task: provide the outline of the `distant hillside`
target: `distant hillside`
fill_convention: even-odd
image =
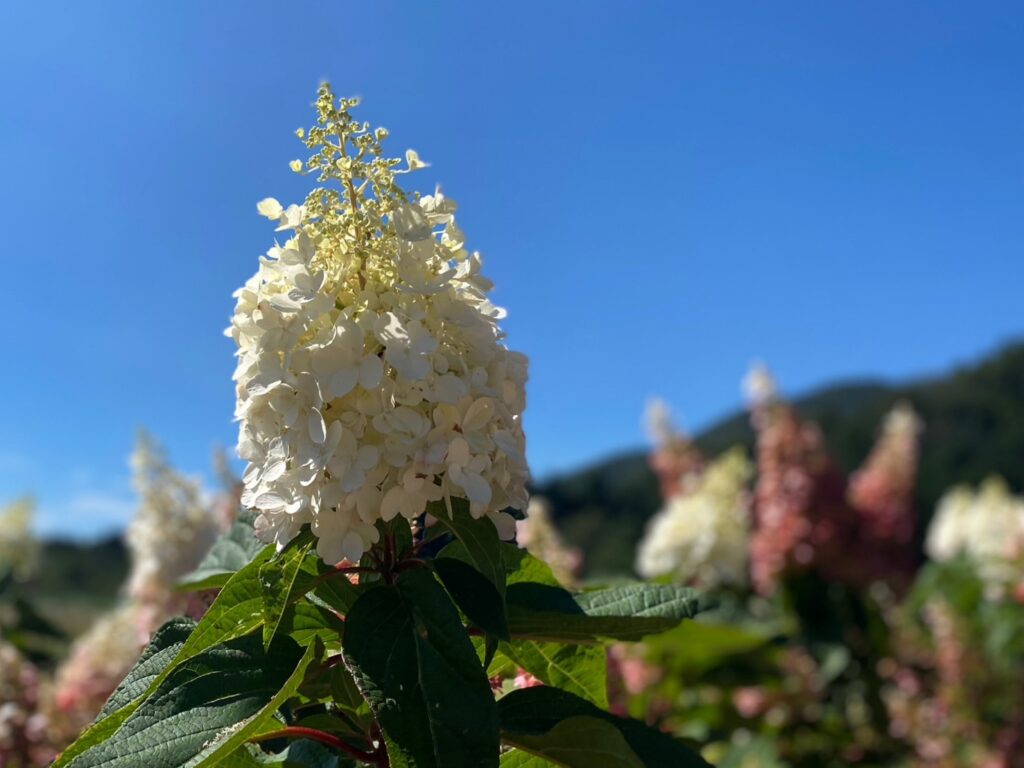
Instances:
[[[43,543],[40,561],[43,565],[23,587],[24,594],[41,613],[72,636],[82,632],[99,612],[113,605],[124,582],[128,569],[128,554],[120,538],[115,536],[92,542],[81,542],[62,540],[51,540]]]
[[[1016,489],[1024,488],[1024,343],[1016,343],[980,362],[960,369],[946,376],[897,385],[875,382],[852,382],[827,387],[793,401],[802,414],[820,423],[829,447],[838,463],[848,471],[858,467],[872,446],[880,421],[888,409],[899,399],[911,402],[925,422],[917,502],[922,524],[929,518],[937,500],[948,487],[959,482],[977,482],[990,473],[1002,474]],[[622,573],[631,571],[634,547],[647,519],[661,506],[656,480],[649,468],[645,451],[622,454],[583,469],[539,483],[534,491],[548,498],[568,539],[585,550],[589,573]],[[697,445],[710,456],[738,444],[753,448],[753,436],[746,414],[741,412],[719,422],[696,437]]]

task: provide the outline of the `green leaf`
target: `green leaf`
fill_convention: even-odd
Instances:
[[[556,764],[548,761],[540,757],[518,749],[512,749],[502,755],[500,762],[501,768],[556,768]]]
[[[771,644],[774,635],[757,627],[748,627],[706,622],[686,622],[671,630],[645,641],[647,648],[646,656],[672,676],[683,679],[697,680],[711,670],[733,664],[736,657],[751,653]]]
[[[602,708],[608,707],[607,678],[607,661],[605,647],[598,645],[576,645],[525,640],[501,644],[503,654],[546,684],[563,689],[582,697]]]
[[[306,646],[318,639],[328,648],[335,650],[340,649],[340,639],[345,623],[329,610],[303,599],[288,606],[284,612],[280,624],[278,634],[286,634],[302,646]]]
[[[307,559],[306,564],[313,563],[319,577],[309,582],[313,595],[331,609],[342,615],[346,614],[360,594],[361,588],[351,583],[344,574],[337,573],[330,566],[326,566],[318,559]],[[305,580],[306,576],[305,572],[299,575],[300,589],[306,586]]]
[[[645,765],[631,748],[621,732],[611,723],[597,718],[585,716],[572,716],[560,721],[544,734],[517,734],[508,740],[521,748],[553,762],[557,765],[584,768],[645,768]]]
[[[502,542],[502,556],[506,571],[506,579],[508,584],[523,582],[534,582],[554,586],[561,586],[548,565],[514,544]]]
[[[708,768],[708,764],[700,755],[668,735],[634,720],[614,716],[600,709],[593,704],[568,692],[547,685],[512,691],[498,702],[503,741],[571,768],[597,768],[601,766],[629,766],[628,757],[612,749],[619,743],[588,721],[598,720],[614,727],[642,766],[671,766],[675,768]],[[599,742],[607,752],[604,757],[585,750],[588,742]],[[584,739],[578,734],[590,734]]]
[[[517,582],[509,585],[507,596],[509,627],[513,637],[525,637],[563,642],[592,642],[601,637],[634,642],[647,635],[666,631],[710,606],[693,589],[668,585],[632,584],[594,591],[573,594],[561,588],[533,582]]]
[[[139,766],[170,768],[195,768],[214,764],[261,730],[280,706],[296,689],[313,654],[312,647],[303,655],[298,645],[288,637],[275,638],[269,653],[265,652],[259,638],[250,636],[204,651],[172,671],[149,697],[142,702],[109,739],[83,752],[69,763],[72,768],[132,768]]]
[[[258,572],[262,593],[263,635],[264,646],[268,648],[277,630],[290,599],[296,579],[314,541],[312,534],[304,531],[291,542],[278,555],[263,563]]]
[[[109,714],[88,728],[55,762],[53,768],[63,768],[72,758],[109,737],[129,718],[142,701],[160,685],[174,669],[211,648],[254,632],[263,623],[263,596],[259,573],[261,567],[274,553],[273,547],[266,547],[252,561],[230,577],[207,612],[179,648],[170,663],[152,679],[146,693]],[[307,631],[303,638],[307,641],[319,631],[304,620],[310,617],[304,608],[297,611],[298,629]],[[292,549],[287,557],[295,557],[300,554],[299,549]],[[293,591],[292,598],[301,587],[312,586],[308,581]]]
[[[54,767],[65,765],[78,755],[109,738],[127,718],[134,704],[142,697],[156,677],[165,669],[180,650],[186,638],[196,624],[188,619],[173,619],[157,631],[137,663],[109,698],[96,721],[86,729],[56,760]]]
[[[497,766],[498,740],[496,705],[486,677],[457,612],[443,588],[426,569],[418,568],[402,572],[395,586],[375,586],[361,595],[345,620],[344,653],[355,682],[373,710],[383,730],[392,768],[446,768],[450,766]]]
[[[215,768],[347,768],[356,764],[346,757],[340,756],[325,746],[307,739],[292,741],[281,753],[269,754],[262,752],[254,745],[246,745],[220,761]]]
[[[196,570],[181,579],[178,588],[184,591],[195,591],[212,588],[220,588],[226,583],[231,574],[241,569],[267,548],[256,538],[254,528],[255,515],[248,511],[243,510],[232,524],[231,528],[216,541]]]
[[[159,628],[143,652],[140,658],[109,698],[100,713],[100,717],[105,717],[142,697],[159,674],[163,672],[177,654],[196,625],[195,621],[184,617],[172,619]]]
[[[506,575],[502,557],[502,543],[493,522],[485,516],[473,518],[469,511],[469,502],[463,499],[452,498],[450,515],[444,500],[429,503],[427,511],[443,525],[449,529],[464,546],[471,564],[493,584],[502,597],[505,593]],[[447,554],[447,547],[441,554]]]
[[[452,598],[468,619],[489,634],[504,640],[510,639],[504,603],[500,594],[492,583],[471,565],[459,559],[447,557],[440,557],[432,561],[432,565]]]
[[[225,729],[211,742],[206,743],[201,753],[187,764],[196,768],[216,766],[222,758],[230,754],[243,745],[250,739],[268,730],[267,726],[276,722],[275,715],[288,699],[295,694],[303,679],[306,669],[321,649],[310,644],[292,673],[272,698],[255,713],[239,725]]]

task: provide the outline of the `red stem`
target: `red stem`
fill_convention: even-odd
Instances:
[[[280,738],[307,738],[347,754],[366,763],[379,766],[388,765],[386,756],[379,752],[367,752],[350,745],[336,736],[326,732],[311,728],[299,726],[292,726],[258,736],[249,741],[256,742],[265,741]]]

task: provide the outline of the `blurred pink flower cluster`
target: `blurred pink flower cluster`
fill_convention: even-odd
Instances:
[[[0,640],[0,768],[26,766],[47,765],[56,755],[49,737],[46,716],[40,711],[44,696],[43,682],[39,670],[22,656],[14,646]]]

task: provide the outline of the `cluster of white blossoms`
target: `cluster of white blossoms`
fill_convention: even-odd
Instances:
[[[695,581],[705,586],[742,585],[747,582],[750,515],[750,499],[747,486],[752,475],[752,466],[741,449],[734,449],[711,463],[688,489],[670,498],[666,506],[651,519],[637,551],[636,571],[647,579],[668,575],[685,582]]]
[[[0,512],[0,577],[10,574],[17,578],[22,578],[30,574],[37,562],[38,543],[31,531],[31,525],[34,512],[34,503],[29,497],[14,502]]]
[[[996,594],[1005,586],[1020,580],[1024,571],[1024,499],[1013,495],[1004,481],[998,478],[990,478],[983,483],[977,491],[961,486],[948,491],[940,501],[928,531],[925,546],[928,556],[939,562],[963,556],[975,564],[982,579],[988,583]]]
[[[379,538],[374,523],[400,515],[413,520],[432,502],[458,497],[468,499],[472,516],[490,515],[505,538],[512,535],[515,523],[502,509],[525,509],[527,470],[521,415],[525,406],[526,358],[505,348],[499,322],[506,314],[487,299],[492,285],[481,273],[481,256],[465,249],[465,236],[455,222],[455,203],[440,193],[409,197],[396,183],[396,176],[425,166],[411,150],[404,161],[384,157],[380,144],[388,132],[354,120],[349,113],[356,100],[337,100],[325,85],[317,100],[318,125],[297,133],[315,154],[291,167],[328,184],[311,192],[304,204],[285,207],[267,198],[257,208],[289,237],[269,250],[254,276],[235,295],[237,303],[228,333],[238,345],[236,418],[240,421],[238,453],[247,462],[242,505],[258,511],[257,535],[282,547],[307,523],[318,538],[317,551],[326,562],[355,561]]]
[[[530,499],[526,517],[516,523],[516,542],[532,555],[549,565],[556,579],[562,584],[571,586],[577,582],[578,572],[582,564],[582,554],[579,549],[567,545],[552,518],[550,503],[542,497],[535,496]]]
[[[128,592],[131,599],[158,607],[172,597],[178,580],[196,567],[212,545],[219,532],[219,527],[204,499],[200,483],[179,473],[169,464],[162,448],[150,435],[141,432],[131,462],[135,489],[139,497],[139,508],[126,533],[126,539],[131,555],[132,564],[128,582]]]

